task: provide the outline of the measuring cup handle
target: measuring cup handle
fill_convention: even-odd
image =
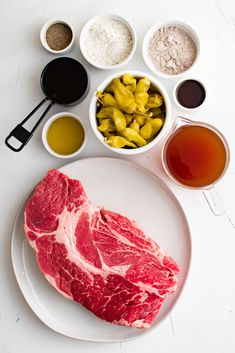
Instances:
[[[50,109],[54,103],[54,102],[51,101],[36,123],[32,129],[33,130],[29,131],[23,127],[23,126],[36,111],[49,99],[46,96],[33,110],[29,115],[27,115],[25,119],[12,130],[5,140],[5,142],[6,146],[12,150],[12,151],[17,152],[21,151],[23,148],[29,141],[33,135],[34,132],[39,125],[42,120]],[[13,137],[20,142],[21,142],[21,145],[17,148],[13,146],[9,142],[9,140]]]
[[[209,206],[213,213],[217,216],[222,216],[225,212],[223,201],[220,196],[218,192],[214,186],[209,189],[205,189],[203,192],[203,194]]]

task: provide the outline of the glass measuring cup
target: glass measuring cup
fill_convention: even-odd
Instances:
[[[163,146],[161,156],[164,169],[167,175],[175,182],[179,185],[186,188],[198,190],[202,190],[204,196],[214,214],[218,216],[224,214],[224,208],[223,203],[215,187],[215,185],[224,175],[227,170],[230,158],[230,153],[228,144],[222,133],[213,126],[203,122],[195,121],[182,117],[177,117],[170,133]]]

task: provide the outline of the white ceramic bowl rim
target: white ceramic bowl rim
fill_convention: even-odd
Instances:
[[[124,66],[126,64],[130,61],[134,54],[136,48],[137,40],[136,34],[134,29],[133,27],[128,20],[118,14],[106,13],[108,14],[103,14],[95,16],[91,18],[86,22],[81,31],[80,36],[80,48],[83,55],[86,60],[92,65],[100,69],[112,69]],[[91,28],[91,26],[101,19],[103,18],[111,18],[119,20],[127,27],[131,34],[132,38],[133,41],[131,50],[127,57],[121,62],[115,65],[107,65],[109,66],[100,65],[96,63],[87,55],[85,50],[83,44],[85,40],[87,31]]]
[[[73,45],[75,37],[75,32],[72,25],[67,21],[62,19],[52,19],[48,21],[43,25],[43,26],[40,33],[40,38],[41,42],[45,49],[54,54],[61,54],[65,53],[69,51]],[[53,25],[58,23],[61,23],[67,25],[70,29],[72,32],[72,37],[70,42],[68,45],[68,46],[61,50],[55,50],[51,49],[47,42],[46,37],[46,33],[49,27]]]
[[[98,86],[91,99],[89,110],[90,125],[95,135],[98,139],[105,147],[114,152],[127,155],[134,155],[142,153],[147,151],[154,147],[162,138],[166,133],[168,129],[172,126],[174,120],[172,118],[170,100],[167,92],[160,82],[155,78],[147,73],[139,71],[129,70],[125,71],[119,72],[108,77]],[[115,148],[111,147],[104,141],[104,137],[101,132],[99,132],[97,128],[96,109],[97,98],[96,95],[96,91],[102,91],[106,88],[113,78],[120,77],[127,72],[137,77],[146,77],[150,80],[153,85],[157,87],[158,91],[162,94],[164,101],[166,109],[166,113],[164,125],[158,135],[150,142],[144,146],[133,149]]]
[[[83,122],[82,121],[76,114],[69,112],[60,112],[50,117],[44,125],[42,131],[42,141],[45,148],[50,154],[56,157],[66,159],[74,157],[81,153],[84,149],[87,142],[87,132]],[[84,138],[82,143],[78,150],[71,154],[66,155],[62,155],[55,152],[49,145],[47,139],[47,132],[50,126],[53,122],[59,118],[64,116],[73,118],[77,120],[81,125],[84,131]]]
[[[145,35],[142,46],[142,54],[145,62],[151,71],[160,76],[166,78],[172,78],[179,77],[184,74],[189,72],[195,65],[198,60],[200,52],[200,42],[199,37],[195,29],[190,25],[184,22],[176,20],[168,20],[170,21],[160,22],[155,24],[149,29]],[[193,63],[189,68],[184,71],[177,74],[167,74],[157,69],[154,65],[148,54],[148,48],[149,42],[153,35],[156,31],[157,30],[163,27],[166,27],[174,25],[181,28],[187,32],[190,36],[195,44],[197,50],[197,54],[195,59]]]

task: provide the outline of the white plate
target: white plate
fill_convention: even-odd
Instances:
[[[64,335],[78,339],[93,341],[109,342],[124,341],[136,338],[156,328],[169,313],[180,295],[188,273],[191,254],[191,238],[187,220],[179,203],[168,187],[157,177],[145,169],[135,164],[123,160],[112,158],[89,158],[70,163],[59,170],[70,177],[79,179],[84,186],[88,196],[92,202],[136,220],[143,229],[155,239],[157,243],[171,255],[179,265],[181,269],[178,288],[176,292],[165,300],[154,324],[151,329],[134,329],[111,324],[98,319],[90,312],[77,303],[67,300],[48,284],[38,267],[33,249],[29,246],[24,234],[23,225],[24,204],[18,215],[13,229],[11,253],[14,270],[18,283],[25,298],[31,308],[44,323],[52,329]]]

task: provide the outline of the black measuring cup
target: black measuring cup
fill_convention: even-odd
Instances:
[[[72,106],[81,102],[86,96],[89,90],[89,77],[83,65],[74,59],[67,57],[60,57],[51,61],[46,65],[41,74],[40,81],[41,88],[45,96],[45,97],[22,122],[15,127],[10,133],[5,140],[5,144],[12,150],[16,152],[21,151],[33,135],[34,132],[50,109],[55,104],[67,106]],[[32,129],[29,131],[23,127],[23,126],[38,109],[47,101],[50,102]],[[11,145],[8,141],[13,137],[22,144],[17,148]]]

